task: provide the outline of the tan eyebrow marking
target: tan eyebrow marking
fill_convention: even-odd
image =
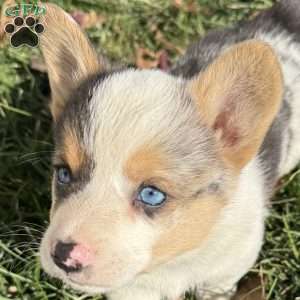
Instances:
[[[159,177],[159,176],[167,166],[167,160],[162,154],[159,150],[158,147],[156,148],[148,146],[143,146],[132,154],[127,161],[124,167],[125,175],[131,180],[137,183],[140,183],[147,179],[155,177]]]
[[[80,143],[76,134],[73,129],[69,128],[64,131],[62,142],[62,150],[61,148],[62,156],[63,160],[65,161],[74,173],[80,170],[80,169],[84,164],[87,159],[87,156],[85,151]]]

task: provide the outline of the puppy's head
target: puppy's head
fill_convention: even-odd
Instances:
[[[247,42],[237,45],[217,58],[207,70],[190,80],[176,78],[160,71],[127,69],[119,71],[107,71],[86,38],[72,19],[56,6],[47,4],[46,30],[41,39],[42,50],[47,64],[52,92],[51,110],[55,121],[54,126],[56,149],[53,161],[54,166],[53,183],[53,201],[50,226],[45,234],[41,247],[42,265],[49,274],[61,278],[74,287],[87,292],[104,292],[121,286],[133,280],[140,274],[151,270],[201,246],[210,234],[214,225],[221,217],[223,208],[229,203],[241,170],[257,153],[265,135],[280,105],[281,93],[281,74],[276,58],[268,46],[260,42]]]

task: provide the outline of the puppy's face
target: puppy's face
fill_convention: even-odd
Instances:
[[[42,260],[45,268],[51,273],[85,287],[98,287],[108,289],[120,285],[156,265],[197,246],[208,233],[224,203],[224,173],[221,163],[218,159],[211,133],[200,122],[190,98],[184,94],[183,82],[159,71],[143,71],[128,70],[121,72],[117,72],[88,82],[72,95],[72,99],[62,113],[55,128],[56,142],[56,153],[54,157],[53,200],[51,223],[42,245]],[[70,272],[59,269],[52,257],[58,242],[75,244],[83,246],[91,260],[79,271]],[[86,263],[78,259],[78,264]]]
[[[48,30],[42,36],[41,44],[48,68],[53,100],[51,109],[55,120],[55,137],[56,149],[54,157],[53,200],[50,225],[44,237],[41,247],[41,258],[43,266],[48,273],[62,279],[74,287],[87,292],[106,292],[134,280],[137,276],[201,246],[210,234],[215,223],[221,218],[223,208],[230,201],[240,170],[257,152],[279,106],[281,93],[281,75],[276,59],[268,46],[258,42],[250,42],[239,45],[216,60],[204,73],[189,81],[177,78],[159,71],[124,70],[111,72],[105,71],[102,63],[97,60],[95,53],[75,23],[60,8],[47,4],[46,21]],[[57,27],[50,24],[58,20],[62,23],[61,31],[53,32]],[[240,65],[236,65],[236,59],[243,61]],[[53,47],[54,40],[58,43]]]

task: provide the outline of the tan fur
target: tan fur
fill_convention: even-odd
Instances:
[[[229,163],[239,169],[243,167],[257,152],[269,127],[278,111],[281,103],[282,95],[282,76],[280,67],[277,59],[273,51],[266,43],[255,41],[249,41],[238,44],[228,51],[227,51],[212,63],[205,72],[201,74],[191,81],[189,89],[197,103],[201,117],[207,125],[214,129],[222,149],[222,154]]]
[[[208,235],[216,221],[222,208],[225,206],[225,200],[220,197],[212,196],[207,195],[198,199],[187,200],[184,206],[181,202],[178,206],[180,210],[175,224],[169,228],[167,226],[164,228],[164,232],[154,246],[152,255],[154,264],[169,261],[176,256],[199,247]],[[165,214],[170,215],[170,212],[164,211]],[[172,242],[176,240],[176,245]]]
[[[70,129],[66,131],[65,132],[63,141],[62,156],[66,164],[69,166],[73,173],[79,171],[81,167],[85,160],[86,155],[85,154],[84,150],[80,144],[76,135],[72,129]]]
[[[157,187],[166,192],[170,192],[173,196],[180,197],[182,194],[180,187],[174,179],[175,176],[181,176],[174,171],[168,172],[172,166],[170,158],[165,154],[157,147],[149,146],[143,146],[141,147],[129,157],[125,164],[124,169],[124,174],[136,188],[142,184],[149,185],[153,185]]]
[[[45,27],[45,31],[40,37],[41,47],[46,63],[48,71],[52,94],[52,98],[51,109],[54,119],[57,119],[66,102],[72,91],[80,82],[84,78],[95,73],[104,67],[98,60],[97,54],[84,34],[77,23],[59,7],[53,4],[47,3],[46,5],[46,15],[41,20]]]
[[[164,157],[159,149],[152,149],[154,147],[144,146],[134,153],[129,158],[126,163],[125,168],[124,166],[126,176],[135,183],[140,184],[145,180],[157,176],[157,171],[166,168],[167,160],[166,162],[166,157]]]

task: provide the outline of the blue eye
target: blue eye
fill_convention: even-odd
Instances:
[[[147,205],[152,206],[158,206],[163,203],[166,199],[166,195],[162,192],[156,188],[152,186],[146,186],[141,189],[138,195],[138,198],[139,200]]]
[[[71,181],[71,174],[70,170],[66,167],[58,167],[56,173],[57,171],[57,177],[58,183],[63,184],[69,184]]]

